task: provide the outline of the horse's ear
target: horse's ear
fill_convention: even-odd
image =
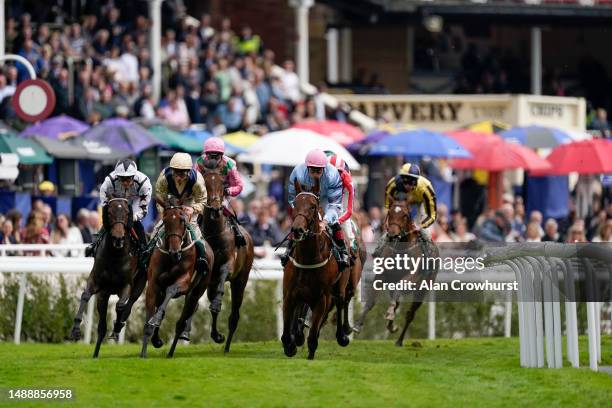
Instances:
[[[302,192],[302,187],[298,180],[297,181],[297,177],[294,181],[294,185],[296,192],[296,194],[298,194]]]

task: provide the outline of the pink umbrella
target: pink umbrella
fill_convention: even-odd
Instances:
[[[292,126],[295,128],[305,129],[310,130],[325,136],[329,137],[340,144],[346,146],[364,138],[365,136],[360,129],[347,123],[331,120],[318,121],[314,120],[307,120]]]

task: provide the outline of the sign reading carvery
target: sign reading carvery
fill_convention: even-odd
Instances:
[[[527,125],[536,124],[561,128],[566,130],[585,131],[585,121],[584,99],[578,98],[524,95],[333,95],[341,102],[345,103],[371,117],[376,119],[383,118],[387,121],[405,123],[437,130],[446,130],[485,120],[493,120],[505,122],[512,125]]]

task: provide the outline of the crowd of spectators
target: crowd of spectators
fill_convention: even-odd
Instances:
[[[93,124],[110,117],[160,119],[177,128],[184,128],[192,124],[205,124],[209,130],[221,125],[227,131],[246,129],[258,133],[282,129],[306,118],[334,116],[336,112],[327,112],[316,96],[303,97],[293,60],[277,61],[273,51],[264,47],[263,39],[247,25],[236,27],[228,17],[214,23],[208,14],[202,15],[199,21],[186,15],[175,21],[165,21],[161,47],[163,88],[161,101],[157,104],[153,96],[151,54],[148,40],[151,23],[146,16],[122,16],[119,8],[110,3],[95,14],[84,15],[79,22],[58,26],[48,23],[33,23],[28,13],[22,14],[17,21],[9,17],[6,24],[6,50],[23,56],[36,68],[39,77],[47,80],[53,87],[57,100],[54,115],[68,114]],[[0,74],[0,119],[9,119],[15,115],[8,102],[20,80],[27,78],[27,70],[21,63],[7,64]]]

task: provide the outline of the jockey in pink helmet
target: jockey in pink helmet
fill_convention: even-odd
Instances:
[[[342,210],[342,195],[343,187],[341,178],[337,169],[328,162],[327,157],[323,151],[316,149],[311,151],[306,155],[305,162],[295,167],[290,176],[288,184],[288,197],[289,205],[293,208],[296,195],[295,180],[307,191],[313,188],[316,182],[319,181],[319,191],[320,203],[324,211],[324,219],[331,230],[334,241],[338,250],[336,255],[339,266],[342,268],[349,266],[348,252],[339,220],[340,213]],[[294,246],[293,240],[290,240],[287,250],[281,258],[281,262],[283,266],[287,263]]]
[[[218,169],[224,177],[225,188],[224,189],[225,197],[235,197],[239,195],[243,188],[243,182],[234,160],[224,155],[225,151],[225,145],[223,140],[217,137],[211,137],[205,141],[204,146],[203,153],[196,161],[195,167],[203,176],[206,169]],[[225,201],[223,207],[224,215],[227,216],[234,232],[237,246],[242,246],[246,244],[245,238],[240,232],[238,226],[238,222],[234,214],[227,207],[227,201]]]

